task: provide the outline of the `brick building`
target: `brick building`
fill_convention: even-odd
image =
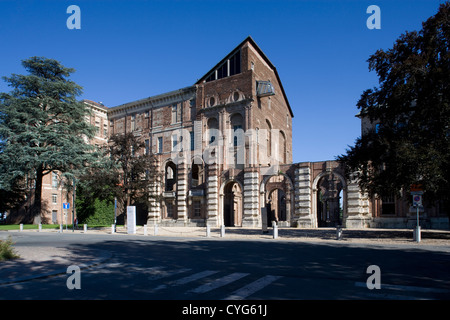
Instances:
[[[381,227],[411,227],[411,213],[408,202],[396,200],[394,206],[386,199],[371,199],[360,191],[356,180],[346,179],[343,170],[336,161],[292,163],[292,119],[294,115],[276,69],[252,38],[248,37],[191,86],[109,108],[90,100],[83,100],[93,111],[92,117],[86,120],[98,128],[96,138],[90,142],[99,145],[107,143],[107,137],[113,134],[131,132],[145,143],[145,152],[155,154],[157,158],[156,165],[162,176],[149,190],[149,195],[158,195],[161,200],[152,200],[147,212],[137,212],[150,224],[184,226],[195,225],[260,227],[263,223],[262,212],[267,212],[267,222],[276,221],[279,225],[306,228],[333,226],[340,224],[348,228]],[[430,227],[448,228],[448,218],[438,208],[425,209]],[[54,194],[58,196],[52,208],[52,221],[58,221],[63,190],[48,187],[51,182],[47,181],[43,188],[50,189],[45,198],[53,200]],[[361,117],[362,133],[374,124]]]

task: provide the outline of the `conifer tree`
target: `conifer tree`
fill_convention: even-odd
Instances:
[[[42,204],[42,182],[44,176],[54,171],[64,172],[66,176],[72,176],[77,170],[81,170],[94,161],[97,155],[94,147],[87,142],[95,134],[95,127],[86,122],[86,117],[90,115],[90,109],[83,103],[75,99],[82,94],[82,88],[68,78],[74,69],[65,67],[55,60],[42,57],[32,57],[21,62],[28,74],[24,75],[15,74],[3,78],[13,90],[8,93],[0,93],[0,189],[9,191],[14,189],[14,183],[27,178],[35,179],[34,203],[29,220],[39,222],[41,218]]]

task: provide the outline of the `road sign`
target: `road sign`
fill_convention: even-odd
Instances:
[[[423,186],[420,184],[412,184],[410,187],[410,191],[412,192],[417,191],[423,191]]]
[[[63,209],[70,209],[70,203],[63,203]]]
[[[422,206],[422,195],[413,195],[413,206]]]

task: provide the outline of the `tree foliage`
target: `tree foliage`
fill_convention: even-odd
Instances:
[[[91,169],[87,174],[83,176],[80,182],[80,188],[77,193],[77,197],[82,197],[84,202],[93,204],[97,201],[106,201],[106,203],[113,203],[115,197],[117,200],[119,213],[124,213],[126,206],[133,205],[148,206],[150,198],[149,191],[151,186],[158,181],[159,173],[155,165],[155,156],[149,153],[145,149],[145,143],[132,133],[112,135],[109,140],[109,144],[104,147],[103,160],[99,166]]]
[[[450,39],[450,2],[440,5],[438,12],[423,23],[420,31],[407,32],[398,38],[391,49],[387,51],[380,49],[368,59],[369,71],[375,71],[379,78],[379,87],[364,91],[357,104],[360,111],[360,116],[378,124],[375,130],[363,134],[356,141],[355,146],[350,147],[345,154],[337,158],[346,165],[347,173],[356,173],[362,189],[373,195],[386,195],[402,191],[409,191],[411,184],[421,184],[425,191],[425,198],[432,200],[440,199],[448,202],[450,198],[450,57],[449,49]]]
[[[22,65],[29,74],[21,75],[14,74],[3,78],[13,90],[9,93],[0,93],[0,188],[8,192],[13,191],[15,183],[28,179],[35,180],[34,206],[31,219],[40,220],[42,205],[41,195],[43,177],[54,171],[59,171],[71,176],[78,170],[86,167],[96,159],[95,148],[84,140],[93,137],[96,128],[85,121],[85,117],[90,115],[90,111],[85,104],[75,99],[81,94],[82,88],[68,78],[74,69],[64,67],[58,61],[41,57],[33,57],[22,61]]]

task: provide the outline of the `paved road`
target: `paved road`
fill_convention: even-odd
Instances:
[[[398,300],[419,299],[450,299],[450,247],[434,247],[407,245],[381,245],[334,242],[312,242],[260,240],[172,238],[98,234],[12,233],[17,248],[35,249],[37,257],[42,250],[56,253],[54,259],[45,261],[33,260],[9,262],[0,264],[0,299],[158,299],[194,300],[245,299],[257,300],[290,299],[390,299]],[[368,290],[366,283],[369,276],[366,269],[371,265],[378,266],[380,271],[381,289]],[[80,266],[80,289],[68,289],[67,281],[71,275],[64,273],[71,264]],[[58,275],[28,280],[27,275],[38,272],[45,274],[60,273]],[[7,281],[7,275],[20,281]]]

